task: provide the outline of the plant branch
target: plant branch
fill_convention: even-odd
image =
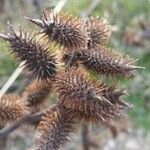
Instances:
[[[25,117],[11,125],[0,130],[0,140],[4,138],[9,134],[15,130],[19,127],[24,123],[28,123],[33,124],[37,123],[39,120],[40,122],[40,120],[42,116],[46,110],[45,110],[41,112],[39,112],[33,115],[29,115]]]
[[[3,86],[0,91],[0,100],[2,97],[13,83],[22,71],[24,67],[23,68],[24,62],[21,62],[18,67],[14,72]]]
[[[82,126],[82,138],[83,150],[89,150],[90,148],[89,142],[88,131],[89,133],[88,129],[88,125],[84,122]]]
[[[84,18],[90,16],[90,15],[96,7],[97,7],[101,0],[93,0],[90,4],[88,8],[84,11],[85,12],[80,15]]]

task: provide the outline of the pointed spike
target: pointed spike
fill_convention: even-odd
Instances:
[[[129,62],[128,65],[131,64],[132,64],[138,61],[140,59],[134,59],[134,60]]]
[[[122,90],[122,94],[128,96],[129,96],[129,94],[127,90]]]
[[[9,36],[5,34],[0,34],[0,38],[1,38],[7,41],[12,41],[12,38]]]
[[[14,36],[17,37],[16,33],[13,28],[9,21],[7,21],[7,24]]]
[[[133,107],[133,105],[131,104],[126,103],[128,102],[123,101],[124,105],[129,109],[132,109]]]
[[[105,98],[103,98],[104,101],[114,108],[115,108],[115,105],[110,102],[110,101]]]
[[[110,105],[114,107],[115,109],[115,106],[108,100],[104,97],[101,98],[100,96],[95,96],[95,98],[101,101],[105,102]]]
[[[48,18],[47,17],[48,11],[44,8],[42,12],[43,13],[43,17],[47,20]]]
[[[20,24],[19,27],[19,32],[21,39],[22,37],[23,34],[22,33],[22,28]]]
[[[139,66],[130,65],[129,68],[130,70],[135,69],[145,69],[145,67]]]
[[[44,27],[44,25],[43,21],[39,19],[35,19],[27,17],[24,17],[24,19],[28,20],[34,24],[35,24],[40,27],[42,27],[40,28]]]
[[[129,95],[127,91],[128,90],[120,89],[116,89],[113,93],[119,96],[124,95],[128,96]]]

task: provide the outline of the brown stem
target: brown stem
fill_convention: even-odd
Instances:
[[[84,122],[82,126],[82,138],[83,150],[90,150],[90,148],[88,136],[88,125]]]
[[[41,117],[44,113],[46,111],[41,111],[43,112],[38,112],[38,113],[33,115],[27,116],[18,121],[11,125],[0,130],[0,140],[4,139],[6,136],[15,130],[19,127],[24,123],[28,123],[33,124],[37,123],[41,118]]]
[[[100,149],[99,144],[98,145],[97,141],[92,140],[89,135],[89,133],[88,124],[84,122],[84,124],[82,126],[82,138],[83,150],[90,150],[92,148],[96,149]]]

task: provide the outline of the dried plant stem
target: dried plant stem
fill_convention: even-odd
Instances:
[[[59,0],[59,1],[55,7],[53,11],[58,13],[59,12],[60,12],[63,7],[67,1],[68,0]]]
[[[27,123],[34,124],[39,121],[42,115],[44,114],[45,110],[41,112],[37,112],[39,113],[33,115],[29,115],[25,117],[11,125],[0,130],[0,140],[4,138],[9,134],[15,130],[19,127],[24,123]]]
[[[1,89],[0,92],[0,100],[2,97],[13,83],[16,79],[21,73],[24,68],[24,63],[26,62],[21,62],[14,72],[7,81]],[[58,13],[59,12],[60,12],[63,7],[67,1],[68,0],[60,0],[55,7],[53,11]]]
[[[82,143],[83,147],[82,145],[83,149],[83,150],[98,149],[100,148],[98,143],[96,142],[98,141],[93,140],[90,135],[90,132],[88,124],[85,122],[84,122],[82,126]]]
[[[84,18],[90,16],[90,15],[96,7],[97,7],[101,0],[93,0],[85,11],[85,12],[80,15]]]
[[[1,89],[0,92],[0,100],[2,97],[8,89],[13,83],[22,71],[24,67],[22,66],[24,66],[24,62],[21,62],[18,67],[7,81]]]
[[[90,150],[89,140],[88,135],[89,130],[88,129],[88,125],[84,122],[82,126],[82,140],[83,150]]]

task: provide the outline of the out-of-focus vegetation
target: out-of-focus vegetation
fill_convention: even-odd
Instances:
[[[150,57],[150,0],[101,0],[97,7],[92,13],[92,15],[97,16],[103,16],[107,17],[110,22],[113,26],[114,31],[110,41],[109,45],[115,49],[122,51],[131,55],[132,57],[139,58],[138,64],[147,68],[145,70],[141,70],[135,74],[137,74],[134,80],[129,80],[119,81],[121,88],[128,84],[129,96],[125,99],[134,105],[133,109],[129,112],[130,120],[133,120],[136,126],[145,128],[146,129],[150,129],[149,121],[150,119]],[[22,16],[29,16],[40,17],[42,8],[46,7],[47,9],[53,8],[57,2],[56,0],[43,0],[42,2],[37,0],[0,0],[0,32],[8,31],[6,24],[8,20],[17,28],[19,24],[25,25],[28,30],[32,31],[32,25],[26,23]],[[0,80],[4,81],[9,77],[14,70],[16,66],[12,59],[8,53],[8,48],[6,42],[5,44],[1,39],[0,44]],[[70,12],[79,16],[82,16],[92,1],[93,0],[69,0],[65,6],[64,11]]]

